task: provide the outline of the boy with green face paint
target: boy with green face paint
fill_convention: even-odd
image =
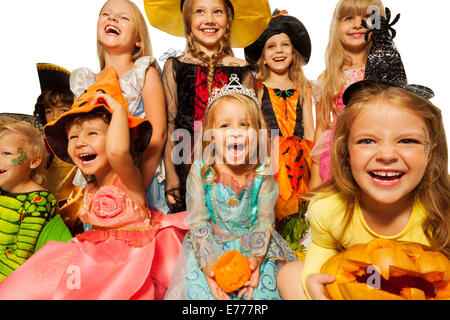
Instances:
[[[28,123],[5,117],[0,117],[0,282],[27,260],[36,250],[39,238],[45,226],[57,214],[57,202],[54,195],[41,186],[44,179],[44,165],[47,154],[43,140],[38,130]],[[63,228],[61,231],[70,237],[68,230]],[[54,219],[52,226],[58,221]]]

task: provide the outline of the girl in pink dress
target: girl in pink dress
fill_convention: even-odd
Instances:
[[[330,149],[334,134],[334,130],[339,114],[345,106],[342,101],[342,95],[346,88],[353,83],[364,79],[365,64],[371,42],[364,39],[367,29],[362,26],[362,20],[367,19],[373,15],[385,15],[384,8],[381,0],[365,0],[361,1],[349,0],[339,0],[334,12],[330,29],[330,37],[326,53],[326,69],[320,76],[318,80],[314,82],[312,87],[316,104],[317,125],[315,135],[314,147],[311,152],[313,162],[311,170],[310,190],[330,181],[332,177],[330,157]]]
[[[138,167],[139,156],[147,148],[153,128],[148,120],[130,116],[114,68],[110,69],[74,103],[71,110],[45,126],[44,131],[48,143],[55,155],[62,160],[77,165],[91,182],[86,189],[83,208],[80,214],[81,221],[93,225],[93,230],[78,235],[68,243],[51,241],[43,247],[24,265],[9,276],[0,286],[0,299],[162,299],[169,283],[184,235],[184,213],[166,216],[147,208],[145,190]]]

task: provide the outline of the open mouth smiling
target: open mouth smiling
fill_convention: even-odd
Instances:
[[[204,28],[206,29],[202,29],[200,30],[204,33],[210,34],[213,34],[218,32],[218,29],[214,28]]]
[[[394,182],[398,181],[403,177],[405,173],[398,171],[370,171],[369,174],[375,181],[383,183],[384,182]]]
[[[107,25],[105,29],[105,33],[109,35],[119,35],[121,34],[120,29],[119,29],[116,27],[112,25]]]
[[[227,149],[228,151],[232,151],[239,152],[244,150],[245,146],[243,143],[235,143],[227,145]]]
[[[353,33],[349,34],[349,37],[354,38],[359,38],[365,36],[365,33],[363,32],[356,32],[358,33]]]
[[[78,157],[81,161],[83,164],[87,164],[91,163],[96,159],[97,155],[95,154],[82,154],[78,156]]]

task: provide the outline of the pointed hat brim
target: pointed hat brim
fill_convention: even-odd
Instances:
[[[434,97],[434,93],[433,90],[427,87],[420,85],[410,84],[412,85],[401,85],[396,83],[384,81],[366,80],[362,80],[351,85],[346,89],[343,95],[343,102],[346,106],[350,101],[353,95],[360,90],[371,87],[378,86],[382,85],[388,87],[396,87],[404,89],[422,97],[426,99],[430,99]]]

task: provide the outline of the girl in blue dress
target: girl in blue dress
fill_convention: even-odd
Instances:
[[[187,179],[187,216],[186,221],[190,229],[184,240],[183,245],[171,283],[164,299],[205,300],[256,299],[254,300],[280,299],[276,278],[281,263],[297,260],[296,256],[285,241],[274,229],[274,209],[278,196],[278,187],[269,169],[267,157],[261,157],[267,147],[267,140],[260,132],[264,133],[265,123],[259,109],[257,99],[253,91],[243,87],[232,74],[230,83],[211,96],[202,126],[202,139],[195,146],[195,160]],[[230,294],[225,293],[217,284],[212,267],[219,257],[231,250],[238,250],[250,260],[251,278],[242,288]]]

